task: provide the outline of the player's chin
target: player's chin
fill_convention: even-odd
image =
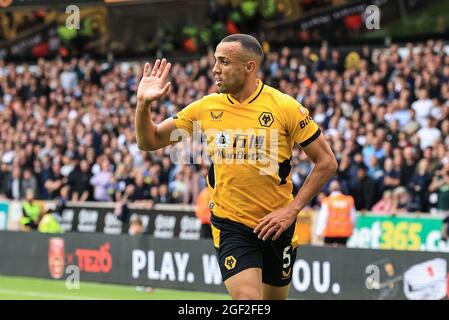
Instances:
[[[217,85],[217,89],[219,93],[227,94],[228,92],[227,88],[225,86],[221,85]]]

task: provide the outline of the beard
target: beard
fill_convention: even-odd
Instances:
[[[227,87],[223,86],[217,86],[217,92],[222,94],[226,94],[230,92],[227,91]]]
[[[241,89],[244,85],[244,81],[241,81],[241,83],[237,83],[235,82],[231,84],[233,85],[222,83],[221,86],[217,86],[217,89],[218,93],[227,94],[233,94],[240,91]]]
[[[222,93],[226,94],[231,92],[229,92],[229,87],[225,85],[220,85],[222,86],[217,86],[217,89],[218,93]]]

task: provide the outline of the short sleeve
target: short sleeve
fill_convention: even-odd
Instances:
[[[321,131],[316,123],[313,119],[309,114],[309,110],[303,106],[295,100],[290,97],[287,101],[286,110],[286,127],[288,132],[292,139],[302,147],[306,146],[318,138],[321,133]]]
[[[198,120],[198,110],[197,112],[201,99],[190,104],[177,113],[177,114],[173,119],[177,128],[179,129],[183,129],[187,131],[188,131],[189,135],[192,135],[194,122]]]

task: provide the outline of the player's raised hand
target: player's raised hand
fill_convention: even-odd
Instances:
[[[146,63],[144,67],[143,75],[137,90],[137,100],[146,104],[158,99],[165,95],[169,90],[171,84],[167,80],[171,66],[164,58],[161,62],[158,58],[153,66],[151,72],[149,72],[150,64]]]

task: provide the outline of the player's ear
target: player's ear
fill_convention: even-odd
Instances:
[[[247,72],[251,72],[255,70],[256,66],[256,63],[253,61],[249,61],[246,65],[246,70]]]

